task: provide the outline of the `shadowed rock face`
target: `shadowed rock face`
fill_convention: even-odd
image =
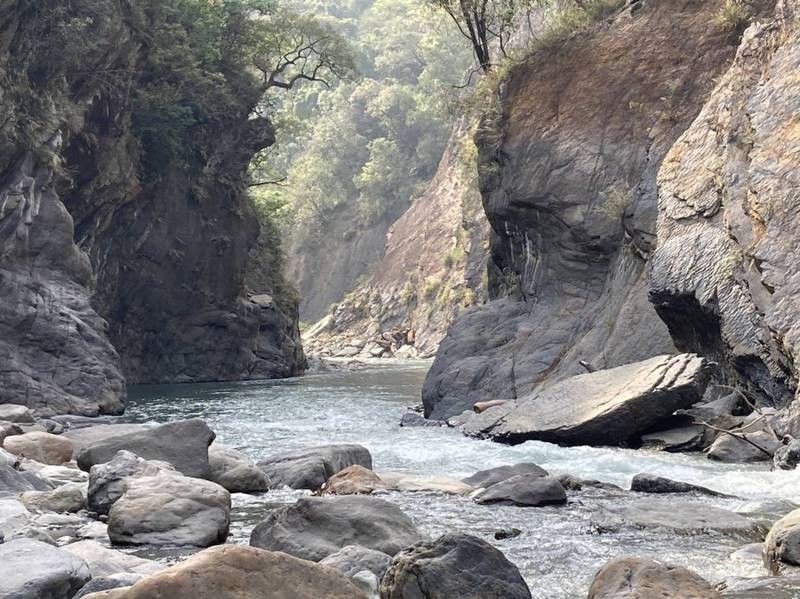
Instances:
[[[800,105],[800,27],[797,20],[797,2],[784,2],[778,20],[751,26],[746,32],[734,63],[719,83],[700,115],[669,152],[659,172],[658,248],[654,255],[651,297],[660,316],[667,323],[678,348],[713,356],[721,365],[730,383],[748,390],[750,395],[769,405],[786,408],[796,395],[800,336],[797,314],[800,309],[800,270],[795,252],[800,239],[800,130],[796,121]],[[789,432],[800,434],[800,403],[786,410],[783,426]]]
[[[539,51],[514,70],[501,90],[497,120],[486,120],[477,138],[480,151],[480,177],[485,211],[492,227],[490,291],[495,301],[464,313],[449,330],[423,389],[426,415],[438,418],[452,416],[487,398],[516,398],[581,371],[580,359],[598,368],[615,366],[675,351],[666,328],[647,301],[647,260],[655,244],[657,204],[656,173],[669,148],[697,115],[716,78],[733,57],[736,39],[711,24],[723,2],[668,1],[644,3],[587,33]]]

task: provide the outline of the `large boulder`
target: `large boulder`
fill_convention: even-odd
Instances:
[[[243,453],[220,443],[214,441],[208,450],[208,455],[211,472],[210,479],[231,492],[241,492],[245,493],[267,491],[269,487],[269,477]]]
[[[142,575],[149,575],[163,570],[165,566],[154,561],[142,558],[106,547],[95,540],[83,540],[65,545],[62,549],[80,558],[86,562],[93,577],[106,576],[122,573],[134,573]]]
[[[665,493],[692,493],[712,496],[727,497],[725,494],[709,489],[705,487],[680,481],[675,481],[667,478],[645,473],[641,473],[634,476],[631,483],[631,491],[660,494]]]
[[[359,465],[368,469],[372,469],[372,461],[370,453],[365,447],[358,445],[341,444],[315,447],[270,456],[259,461],[258,465],[268,476],[273,488],[285,486],[296,489],[304,489],[315,490],[320,488],[331,476],[352,465]]]
[[[519,571],[498,549],[476,537],[463,534],[447,534],[433,541],[421,542],[402,551],[395,556],[381,583],[380,592],[381,599],[439,599],[461,597],[493,597],[507,599],[530,599],[531,594]]]
[[[325,482],[318,493],[324,495],[369,495],[376,491],[389,490],[390,486],[371,470],[359,465],[354,465],[348,467],[334,475]]]
[[[464,482],[476,488],[481,487],[486,488],[515,476],[522,475],[548,476],[548,472],[534,463],[517,463],[519,464],[501,466],[480,471],[462,480]]]
[[[365,595],[344,577],[333,569],[277,552],[272,552],[241,545],[227,544],[202,551],[156,575],[150,576],[125,589],[121,589],[97,596],[111,599],[306,599],[367,599]]]
[[[126,450],[148,460],[158,460],[168,462],[184,475],[199,478],[208,478],[211,473],[208,457],[208,448],[216,436],[201,419],[182,420],[153,428],[105,438],[85,446],[77,452],[77,461],[80,468],[88,472],[93,465],[110,461],[121,450]]]
[[[70,599],[91,577],[90,571],[85,561],[69,553],[42,542],[30,539],[15,539],[0,545],[0,595],[5,599]]]
[[[34,423],[33,413],[26,406],[15,404],[0,404],[0,421],[3,421],[17,423]]]
[[[285,552],[304,559],[318,561],[348,545],[358,545],[393,555],[402,549],[420,540],[422,536],[408,516],[392,503],[370,496],[353,495],[324,498],[308,497],[299,499],[295,504],[276,510],[254,528],[249,543],[256,547]]]
[[[709,459],[726,462],[748,462],[771,461],[775,453],[781,446],[781,442],[773,433],[766,431],[757,431],[750,433],[746,433],[742,435],[746,440],[726,434],[721,434],[708,449],[707,454]]]
[[[791,512],[773,524],[764,543],[764,565],[775,574],[785,565],[800,566],[800,508]]]
[[[773,460],[775,468],[783,470],[794,470],[800,463],[800,439],[793,439],[786,442],[776,450]]]
[[[116,574],[98,576],[94,577],[76,593],[72,599],[81,599],[94,593],[127,587],[131,586],[143,578],[141,574],[127,573],[120,573]]]
[[[557,479],[549,477],[541,477],[535,473],[515,476],[490,486],[475,497],[475,502],[481,504],[497,504],[533,507],[565,504],[567,500],[565,489]]]
[[[470,419],[462,428],[469,434],[489,436],[498,441],[517,443],[532,439],[564,444],[584,444],[605,445],[625,443],[673,414],[677,409],[686,408],[699,401],[714,370],[712,363],[691,353],[672,356],[659,356],[637,363],[575,376],[506,404],[488,409]]]
[[[86,483],[68,483],[46,491],[30,491],[23,493],[20,497],[21,501],[31,512],[55,512],[59,513],[72,512],[78,512],[86,507]]]
[[[36,431],[23,434],[6,437],[3,442],[3,447],[10,452],[21,457],[28,458],[44,464],[58,465],[71,461],[73,454],[73,445],[70,440],[62,436]]]
[[[125,493],[110,507],[108,523],[108,537],[114,543],[123,544],[176,545],[207,546],[226,541],[229,529],[231,503],[230,494],[225,489],[213,482],[172,474],[163,474],[155,476],[131,477],[125,481]]]
[[[31,523],[31,514],[24,505],[16,499],[10,498],[0,498],[0,535],[7,540],[28,527]]]
[[[692,571],[682,567],[665,565],[653,560],[633,557],[624,557],[608,561],[596,575],[589,589],[588,599],[653,599],[657,597],[668,599],[721,599],[721,595],[706,581]]]
[[[19,471],[10,466],[4,465],[0,465],[0,497],[9,496],[15,496],[21,493],[29,491],[45,491],[51,489],[51,485],[42,479],[33,472],[27,472]]]
[[[174,472],[173,466],[165,462],[146,460],[126,450],[120,450],[110,461],[92,466],[89,471],[88,502],[88,508],[99,514],[107,514],[114,502],[122,496],[125,491],[125,481],[128,477],[145,476],[154,476],[167,472]]]
[[[5,438],[10,436],[23,434],[23,430],[18,424],[5,421],[0,421],[0,445],[4,442]]]
[[[85,426],[77,428],[71,428],[62,434],[71,440],[76,454],[83,448],[107,439],[112,438],[131,433],[145,431],[151,427],[140,424],[115,424],[103,423],[90,426]]]

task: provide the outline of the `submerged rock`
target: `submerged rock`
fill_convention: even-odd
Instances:
[[[624,443],[668,417],[678,409],[688,407],[699,401],[714,370],[713,364],[693,354],[682,354],[674,356],[660,356],[625,366],[575,376],[502,406],[488,409],[465,424],[464,429],[468,434],[485,435],[499,441],[516,443],[531,439],[567,444],[584,444],[607,445]]]
[[[633,557],[624,557],[608,561],[596,575],[589,589],[588,599],[652,599],[659,597],[674,599],[721,599],[721,595],[706,581],[694,572],[682,567],[665,565],[653,560]]]
[[[231,492],[241,492],[245,493],[267,491],[269,487],[269,480],[266,474],[259,468],[243,453],[220,443],[215,442],[208,448],[208,455],[211,472],[210,479]]]
[[[126,487],[125,482],[128,477],[147,476],[154,476],[164,473],[175,472],[174,468],[169,463],[152,460],[146,460],[126,450],[120,450],[110,461],[92,466],[89,472],[89,478],[87,502],[89,509],[101,515],[108,513],[112,505],[124,494]]]
[[[494,597],[506,599],[531,599],[531,593],[517,568],[497,549],[488,543],[476,537],[464,534],[448,534],[432,541],[424,541],[405,549],[396,555],[381,582],[380,591],[381,599],[431,599],[465,597]]]
[[[557,479],[548,477],[540,477],[533,473],[515,476],[490,486],[475,497],[475,502],[481,504],[499,504],[536,507],[540,506],[565,504],[567,500],[565,489]]]
[[[184,475],[199,478],[208,478],[211,473],[208,456],[208,448],[216,436],[200,418],[173,422],[153,428],[105,438],[84,446],[77,454],[77,461],[80,468],[88,472],[93,465],[111,461],[119,450],[126,450],[148,460],[159,460],[167,462]]]
[[[501,466],[480,471],[462,480],[466,483],[476,488],[482,487],[487,488],[493,485],[518,475],[548,476],[548,472],[534,463],[517,463],[519,464]]]
[[[372,458],[365,446],[341,444],[315,447],[279,454],[262,459],[256,464],[268,475],[272,489],[287,486],[291,488],[314,490],[319,489],[331,476],[352,465],[356,465],[372,470]]]
[[[406,412],[401,418],[400,423],[400,427],[436,427],[447,426],[446,422],[438,420],[428,419],[416,412]]]
[[[21,457],[28,458],[44,464],[59,465],[71,461],[73,454],[73,446],[70,441],[62,436],[43,432],[30,432],[25,434],[6,437],[3,442],[3,447],[10,452]]]
[[[69,553],[42,542],[30,539],[16,539],[0,544],[0,595],[5,599],[72,599],[75,593],[89,581],[91,574],[85,561]]]
[[[731,496],[701,486],[674,480],[650,474],[641,473],[634,476],[631,483],[631,491],[650,493],[693,493],[712,496],[723,497],[729,497]]]
[[[275,551],[282,551],[301,558],[318,561],[349,545],[359,545],[391,555],[420,540],[422,536],[408,516],[392,503],[374,497],[354,495],[327,498],[307,497],[299,499],[295,504],[276,510],[254,528],[250,538],[250,545]]]
[[[800,509],[791,512],[773,524],[764,543],[764,565],[775,574],[785,565],[800,566]]]
[[[416,492],[437,493],[453,495],[466,495],[472,493],[476,488],[460,480],[446,476],[436,475],[413,475],[405,473],[383,472],[380,475],[382,479],[389,487],[392,490],[403,492]]]

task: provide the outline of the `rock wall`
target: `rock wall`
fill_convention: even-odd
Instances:
[[[439,418],[455,415],[481,399],[514,398],[582,371],[581,360],[595,368],[611,367],[675,351],[667,329],[648,302],[647,263],[655,245],[657,204],[656,175],[666,153],[699,112],[715,81],[734,55],[739,36],[714,23],[722,1],[666,0],[659,2],[638,2],[589,31],[540,49],[512,71],[499,90],[499,107],[489,110],[476,139],[480,151],[479,168],[484,207],[492,229],[489,287],[493,302],[468,311],[456,320],[441,346],[422,392],[427,415]]]
[[[390,228],[385,237],[385,252],[370,278],[347,295],[329,315],[304,335],[304,344],[310,353],[370,357],[380,356],[427,357],[435,352],[449,325],[463,309],[486,300],[486,247],[488,239],[488,226],[482,212],[475,170],[475,149],[470,138],[474,130],[466,117],[457,122],[436,173],[425,192]]]
[[[728,382],[741,388],[760,403],[785,408],[796,398],[800,352],[800,273],[796,253],[800,238],[800,53],[800,27],[797,1],[780,2],[777,18],[752,25],[745,32],[734,63],[718,83],[705,107],[669,152],[659,172],[658,247],[654,256],[650,296],[659,314],[668,325],[677,346],[710,355],[724,367]],[[800,403],[796,401],[784,412],[786,432],[800,435]]]

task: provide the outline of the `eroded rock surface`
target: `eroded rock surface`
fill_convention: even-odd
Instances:
[[[372,459],[368,450],[362,446],[342,444],[314,447],[273,455],[258,461],[257,465],[268,475],[272,489],[287,486],[291,488],[315,490],[320,488],[331,476],[352,465],[359,465],[367,469],[372,469]]]
[[[694,572],[682,567],[664,565],[653,560],[633,557],[626,557],[613,560],[605,564],[596,575],[589,590],[588,599],[651,599],[656,597],[690,599],[721,599],[721,595],[706,581]]]

